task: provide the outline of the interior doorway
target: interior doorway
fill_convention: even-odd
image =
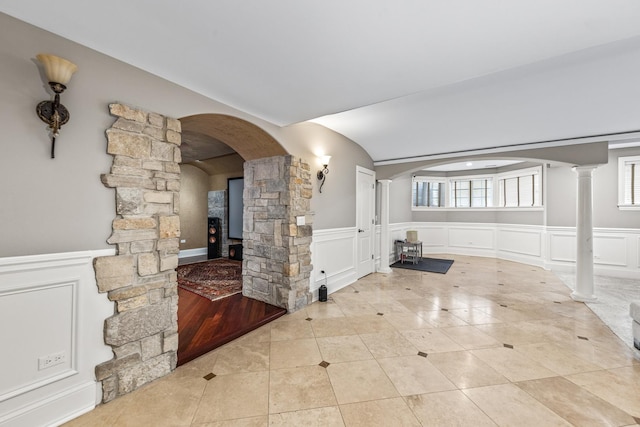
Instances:
[[[357,165],[356,170],[356,215],[357,237],[357,270],[358,278],[368,275],[374,271],[375,214],[375,172]]]

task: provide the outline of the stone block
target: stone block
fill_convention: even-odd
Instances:
[[[126,230],[149,229],[154,229],[157,227],[157,223],[154,218],[146,217],[142,217],[140,218],[123,218],[115,219],[112,223],[112,228],[115,230]]]
[[[154,203],[173,203],[173,193],[169,192],[155,191],[145,191],[143,197],[145,202]]]
[[[166,134],[166,140],[170,143],[177,145],[181,145],[181,133],[175,131],[170,129],[167,129]]]
[[[181,131],[181,123],[179,120],[172,118],[167,117],[166,120],[166,128],[180,133]]]
[[[254,226],[254,230],[256,233],[272,235],[274,232],[274,223],[272,222],[256,222]]]
[[[300,266],[298,262],[294,263],[285,263],[283,266],[283,274],[286,276],[297,276],[299,273]]]
[[[143,190],[139,188],[116,188],[116,212],[120,215],[138,215],[142,213]]]
[[[178,180],[167,180],[166,183],[166,190],[169,191],[180,191],[180,181]]]
[[[158,160],[144,160],[141,167],[146,170],[153,171],[164,171],[164,167],[163,162],[162,162]]]
[[[148,296],[148,300],[150,304],[158,304],[161,302],[165,295],[164,289],[154,289],[149,291]]]
[[[176,238],[180,236],[180,218],[176,214],[171,216],[163,216],[159,218],[159,238],[161,239]]]
[[[141,159],[136,159],[124,156],[114,156],[113,159],[113,164],[114,166],[118,166],[134,168],[141,168],[142,163],[143,163]]]
[[[145,240],[141,241],[135,241],[130,243],[130,252],[133,254],[153,251],[155,248],[155,240]]]
[[[96,365],[95,371],[96,379],[100,381],[111,376],[115,374],[120,370],[138,364],[141,360],[140,354],[135,353],[131,353],[126,356],[116,359],[112,359],[97,366]]]
[[[116,359],[122,359],[127,356],[134,355],[138,354],[137,361],[141,360],[141,350],[140,341],[129,343],[119,347],[114,347],[113,349]]]
[[[163,163],[164,169],[165,172],[170,173],[181,173],[180,167],[179,164],[172,161],[168,161]]]
[[[182,157],[181,152],[179,147],[175,147],[174,152],[174,157],[173,161],[176,163],[182,163]]]
[[[146,276],[153,275],[158,273],[158,258],[157,254],[153,253],[142,253],[138,255],[138,274],[141,276]]]
[[[157,238],[157,234],[156,230],[115,230],[112,234],[107,240],[108,244],[113,244],[127,242],[141,241],[145,240],[149,240]]]
[[[132,285],[134,276],[133,265],[134,260],[132,256],[129,255],[125,256],[114,256],[98,257],[94,259],[94,267],[96,274],[96,279],[99,292],[105,292]]]
[[[120,313],[145,306],[149,304],[149,301],[146,293],[135,297],[123,300],[117,300],[117,311]]]
[[[168,253],[178,253],[179,249],[179,238],[169,238],[167,239],[162,239],[158,240],[157,245],[157,250],[161,252]]]
[[[116,376],[113,376],[102,380],[102,402],[105,403],[110,402],[118,396],[118,381]]]
[[[111,115],[120,117],[137,122],[145,123],[147,119],[147,113],[143,111],[126,105],[120,104],[110,104],[109,106]]]
[[[155,188],[154,182],[150,179],[146,177],[140,176],[121,175],[107,174],[101,174],[101,181],[106,187],[111,188],[123,187],[134,188],[147,188],[151,189]]]
[[[145,338],[141,340],[141,350],[142,360],[147,360],[157,356],[162,353],[162,333],[158,333],[150,337]]]
[[[165,353],[136,365],[118,372],[118,391],[119,395],[126,394],[140,387],[145,384],[170,373],[172,368],[172,357],[171,353]]]
[[[155,180],[156,182],[156,190],[161,191],[166,190],[166,182],[167,181],[158,179],[159,180]]]
[[[149,158],[151,151],[151,139],[149,136],[140,134],[132,133],[119,130],[109,129],[107,132],[107,153],[114,155],[122,155],[139,159],[145,159]]]
[[[177,215],[178,214],[180,213],[180,193],[178,192],[174,192],[173,195],[173,213]]]
[[[130,120],[120,117],[116,121],[112,126],[114,128],[124,130],[130,132],[135,132],[139,133],[144,129],[145,125],[142,123]]]
[[[165,335],[163,342],[163,353],[169,352],[172,351],[177,351],[179,342],[178,340],[179,338],[177,333],[174,333],[169,335]]]
[[[161,115],[156,113],[148,113],[148,123],[152,126],[157,127],[155,128],[160,128],[164,127],[164,116]]]
[[[121,166],[113,165],[110,171],[112,175],[127,176],[138,176],[143,178],[150,179],[151,177],[151,172],[140,168],[125,166]]]
[[[174,214],[172,204],[144,203],[143,213],[146,215],[170,215]]]
[[[255,164],[254,169],[254,181],[267,180],[276,180],[282,177],[282,168],[277,158],[270,158],[270,159],[262,163]]]
[[[109,345],[120,346],[158,333],[170,326],[173,313],[169,303],[148,306],[124,312],[106,319],[105,324],[105,343]]]
[[[172,144],[160,141],[155,141],[155,140],[151,142],[150,158],[163,161],[172,162],[174,158],[174,150],[175,146]]]
[[[163,129],[161,128],[154,127],[150,126],[148,126],[143,129],[142,133],[149,136],[155,140],[159,141],[163,141],[164,139],[165,133]],[[153,144],[152,146],[152,152],[153,150]],[[152,158],[154,157],[152,153]]]
[[[178,256],[177,254],[175,255],[170,255],[165,257],[161,257],[160,260],[160,271],[175,270],[178,266]]]
[[[312,228],[312,227],[308,225],[303,225],[305,226],[298,226],[298,231],[297,236],[300,237],[305,237],[312,236],[313,233]]]
[[[258,292],[264,294],[268,294],[270,290],[270,285],[268,281],[262,278],[254,277],[252,281],[252,289],[256,292]]]
[[[110,301],[124,300],[136,297],[142,295],[146,295],[147,291],[147,288],[143,286],[128,286],[130,287],[113,290],[108,292],[108,297]]]

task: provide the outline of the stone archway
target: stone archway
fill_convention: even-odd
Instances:
[[[178,342],[177,309],[177,274],[180,228],[179,213],[181,121],[121,104],[110,104],[110,113],[118,119],[107,132],[107,152],[114,156],[110,173],[100,176],[104,186],[116,189],[116,217],[112,224],[113,231],[107,242],[116,245],[116,256],[95,258],[94,265],[98,289],[116,303],[114,315],[105,320],[104,341],[113,348],[114,358],[96,367],[96,379],[102,383],[103,402],[107,402],[171,372],[176,366]],[[311,196],[310,170],[307,164],[287,154],[277,141],[257,126],[243,120],[229,116],[212,114],[184,118],[189,125],[228,144],[245,158],[245,247],[243,294],[293,311],[307,304],[310,299],[309,293],[311,225],[296,226],[296,218],[303,216],[310,221],[309,204]]]

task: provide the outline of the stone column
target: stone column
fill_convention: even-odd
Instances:
[[[114,358],[95,367],[96,379],[102,383],[103,402],[107,402],[171,372],[176,366],[178,342],[177,309],[177,272],[180,229],[179,212],[181,124],[178,120],[119,104],[110,104],[110,113],[118,119],[107,132],[107,153],[114,156],[110,173],[100,176],[105,187],[115,188],[116,216],[112,224],[112,233],[106,242],[116,245],[116,256],[99,257],[94,260],[98,292],[107,293],[109,300],[115,301],[115,314],[104,321],[104,341],[113,348]]]
[[[389,188],[392,181],[387,179],[377,180],[380,185],[380,223],[381,227],[380,242],[380,263],[378,272],[383,273],[391,273],[392,271],[389,265],[389,257],[388,259],[390,238],[389,231]]]
[[[276,156],[248,161],[244,163],[243,254],[243,295],[284,308],[291,312],[295,311],[307,305],[312,299],[309,283],[310,273],[312,269],[310,247],[312,236],[312,218],[310,214],[310,201],[312,193],[310,166],[294,156]],[[304,224],[297,225],[297,217],[305,217]]]
[[[573,168],[577,175],[577,209],[576,232],[576,287],[571,296],[575,301],[589,302],[597,300],[594,294],[593,267],[593,236],[592,215],[593,211],[592,200],[592,173],[596,166],[582,166]]]

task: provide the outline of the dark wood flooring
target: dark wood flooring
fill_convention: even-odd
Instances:
[[[178,365],[181,365],[200,356],[257,328],[285,314],[285,309],[274,306],[236,294],[229,297],[213,301],[182,289],[178,286],[178,332],[179,336]]]

